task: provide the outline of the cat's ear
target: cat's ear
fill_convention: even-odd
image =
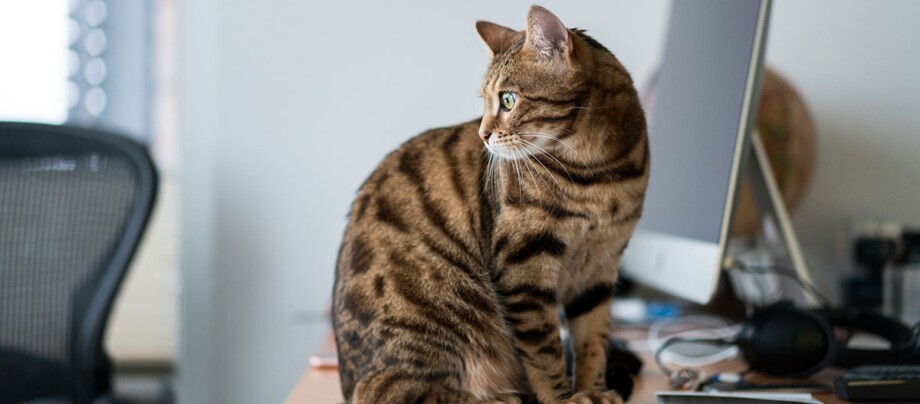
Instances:
[[[535,5],[530,8],[527,17],[525,47],[532,51],[541,59],[546,62],[557,61],[566,63],[570,62],[573,49],[573,45],[571,35],[559,18],[545,8]]]
[[[518,33],[509,28],[500,25],[485,21],[477,21],[476,26],[477,31],[482,41],[490,51],[492,56],[502,53],[513,43],[513,37]]]

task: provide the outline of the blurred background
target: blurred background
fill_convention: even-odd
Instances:
[[[416,1],[70,0],[3,0],[0,4],[0,120],[99,125],[116,129],[148,145],[161,173],[161,187],[152,222],[117,300],[106,343],[119,371],[121,386],[141,396],[158,397],[164,388],[175,392],[181,403],[281,402],[306,368],[308,358],[327,334],[326,310],[331,293],[335,259],[348,207],[356,189],[384,155],[408,138],[427,129],[461,122],[482,115],[477,90],[489,59],[473,28],[480,18],[521,30],[530,1],[453,3]],[[920,224],[920,78],[920,29],[915,22],[920,3],[908,0],[774,1],[765,61],[794,87],[809,109],[817,138],[810,184],[792,218],[804,252],[822,287],[840,300],[842,281],[856,271],[848,242],[856,222]],[[631,72],[638,87],[645,88],[658,68],[670,0],[564,2],[540,1],[570,27],[583,28],[614,52]]]

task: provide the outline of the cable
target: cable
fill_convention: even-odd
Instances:
[[[670,377],[675,372],[665,366],[661,357],[667,347],[677,343],[691,343],[708,344],[716,346],[725,346],[732,345],[734,341],[727,339],[692,338],[675,337],[667,340],[655,351],[655,361],[661,371]]]
[[[737,356],[739,351],[733,340],[739,329],[738,325],[731,326],[727,321],[715,316],[696,315],[683,317],[676,319],[661,319],[650,324],[647,341],[650,349],[655,352],[655,361],[661,371],[671,378],[678,374],[665,366],[665,353],[671,354],[667,361],[684,366],[701,367],[733,358]],[[823,308],[830,308],[830,302],[813,284],[801,280],[789,267],[777,265],[750,266],[741,261],[735,260],[733,265],[727,269],[755,275],[762,275],[768,273],[785,277],[792,280],[801,287],[803,291],[818,300]],[[668,347],[678,343],[691,343],[712,345],[718,347],[728,347],[712,354],[700,356],[689,356],[667,351]],[[671,324],[681,321],[694,320],[698,322],[711,323],[716,322],[715,328],[705,329],[692,329],[679,332],[662,339],[658,336],[665,324]],[[763,296],[765,290],[759,282],[759,278],[755,277],[755,281]]]
[[[831,307],[829,299],[820,292],[813,284],[804,281],[797,276],[791,268],[781,265],[764,265],[748,266],[742,261],[738,260],[734,260],[734,265],[728,269],[757,274],[763,274],[768,273],[782,276],[792,280],[801,287],[804,292],[809,294],[820,302],[822,308],[827,308]]]
[[[728,341],[733,340],[739,329],[739,325],[731,325],[725,320],[717,316],[705,315],[693,315],[672,319],[658,319],[650,325],[647,338],[647,343],[651,351],[655,352],[656,362],[661,363],[667,361],[683,366],[701,367],[737,357],[739,351],[737,347],[732,346],[707,355],[697,356],[690,356],[668,351],[662,348],[671,345],[673,340],[683,341],[692,340],[719,341]],[[712,328],[697,328],[681,331],[663,338],[659,336],[665,326],[683,323],[690,326],[700,326]],[[662,372],[667,368],[662,367]]]

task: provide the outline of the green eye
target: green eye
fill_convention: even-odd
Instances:
[[[502,110],[511,110],[515,104],[516,100],[516,93],[512,92],[503,92],[499,93]]]

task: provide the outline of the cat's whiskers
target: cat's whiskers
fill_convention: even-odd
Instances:
[[[523,161],[529,166],[528,168],[532,173],[535,172],[541,181],[544,185],[545,189],[553,198],[555,202],[559,203],[559,197],[551,186],[546,182],[544,174],[534,165],[532,161],[536,160],[528,151],[528,158]],[[551,177],[555,182],[560,191],[563,191],[562,187],[555,178],[551,176]],[[527,150],[528,145],[524,144],[523,147]],[[532,170],[529,168],[532,167]]]
[[[583,162],[583,160],[579,153],[569,144],[553,136],[543,132],[517,132],[518,135],[530,136],[542,138],[545,138],[549,140],[554,141],[564,146],[570,150],[575,155],[579,162]]]
[[[513,180],[518,181],[519,191],[519,196],[523,198],[524,192],[523,180],[529,174],[534,184],[537,183],[537,175],[544,185],[544,189],[549,192],[555,201],[559,202],[559,196],[545,179],[545,175],[549,175],[558,190],[564,194],[565,190],[559,181],[550,171],[546,165],[537,156],[545,155],[556,162],[562,169],[569,180],[573,180],[571,174],[564,164],[550,152],[534,142],[525,139],[525,137],[545,138],[558,143],[571,150],[578,160],[581,160],[580,155],[571,145],[548,134],[541,132],[518,132],[512,147],[504,147],[503,156],[486,143],[484,151],[488,153],[489,159],[487,163],[487,180],[494,190],[499,186],[495,172],[512,170]],[[543,168],[540,170],[531,160],[535,161]],[[528,174],[523,173],[526,168]],[[511,181],[511,176],[506,178]]]
[[[495,160],[496,156],[490,149],[488,145],[484,145],[486,146],[483,150],[483,158],[486,159],[486,166],[483,175],[483,180],[485,183],[483,187],[483,197],[489,192],[489,186],[494,195],[495,189]]]
[[[527,155],[526,149],[522,150],[524,151],[518,150],[516,150],[516,154],[519,158],[516,160],[521,160],[525,163],[526,163]],[[525,167],[524,168],[528,170],[528,172],[531,176],[534,183],[536,183],[536,179],[528,166],[525,164],[520,164]]]
[[[565,193],[565,191],[560,182],[550,173],[548,168],[535,156],[531,154],[529,161],[530,160],[536,161],[542,167],[544,172],[546,172],[555,183],[560,192]],[[537,146],[532,144],[527,144],[526,147],[535,148],[537,152],[543,153],[545,152],[541,152]],[[543,179],[543,175],[540,170],[536,170],[536,166],[533,167]]]
[[[527,141],[523,139],[521,139],[525,142],[530,146],[536,149],[542,154],[547,156],[552,159],[564,170],[570,181],[574,182],[574,179],[572,178],[570,173],[562,162],[550,153],[544,149],[537,145],[532,142]],[[539,159],[536,160],[539,162]]]
[[[604,106],[587,107],[581,106],[575,106],[571,108],[574,109],[589,110],[593,110],[612,109],[612,107]]]
[[[521,144],[522,150],[520,154],[522,157],[522,164],[527,170],[531,177],[535,186],[537,182],[534,172],[536,168],[532,166],[531,160],[532,156],[527,148],[527,144]],[[539,172],[537,172],[538,177],[539,176],[545,187],[546,192],[550,192],[555,200],[555,195],[545,180]],[[542,194],[539,187],[536,188],[539,194]],[[521,141],[525,141],[522,138]]]
[[[530,160],[535,162],[542,167],[542,174],[540,169],[536,171],[542,176],[546,173],[549,177],[549,178],[555,182],[556,186],[559,190],[564,192],[564,189],[560,182],[553,176],[548,167],[534,155],[532,155]],[[530,145],[526,146],[536,149],[536,145]],[[536,152],[541,153],[537,148]]]
[[[483,174],[483,179],[484,183],[483,190],[483,195],[485,195],[487,191],[487,187],[490,186],[491,182],[492,162],[492,158],[491,154],[484,154],[483,156],[486,165]]]
[[[498,194],[499,183],[501,180],[500,166],[501,162],[498,156],[493,153],[490,153],[490,158],[489,162],[490,170],[490,174],[491,182],[490,180],[491,191],[494,196]]]

